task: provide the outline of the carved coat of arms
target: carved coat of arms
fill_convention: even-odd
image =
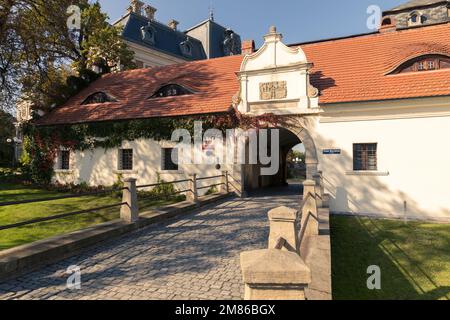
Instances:
[[[274,82],[260,83],[260,100],[266,100],[283,99],[287,97],[287,82],[285,81],[276,81],[278,82]]]

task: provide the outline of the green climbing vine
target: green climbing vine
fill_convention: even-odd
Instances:
[[[88,123],[67,125],[40,126],[30,123],[24,126],[24,152],[22,158],[22,165],[33,181],[38,184],[50,184],[54,173],[53,167],[58,151],[61,147],[71,150],[85,150],[97,148],[103,148],[108,149],[120,146],[123,141],[132,141],[140,139],[170,140],[174,129],[186,129],[192,133],[194,132],[194,123],[201,120],[203,131],[212,128],[223,130],[235,128],[258,128],[272,126],[277,126],[284,120],[278,116],[269,114],[253,117],[241,115],[238,111],[234,110],[226,114],[195,116],[140,119],[121,121]]]

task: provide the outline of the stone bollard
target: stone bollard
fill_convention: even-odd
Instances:
[[[229,189],[229,182],[228,171],[223,171],[222,174],[222,180],[221,191],[224,193],[229,194],[230,190]]]
[[[189,190],[191,190],[187,192],[187,200],[191,202],[198,203],[198,199],[197,180],[197,176],[196,174],[192,174],[189,183]]]
[[[274,249],[276,246],[279,239],[282,238],[286,240],[285,246],[283,249],[299,253],[299,245],[300,223],[300,216],[297,210],[285,207],[279,207],[269,211],[268,216],[270,224],[269,249]]]
[[[310,270],[299,255],[294,252],[283,251],[275,249],[270,249],[266,250],[260,250],[245,252],[241,253],[240,260],[243,277],[243,281],[245,285],[245,300],[305,300],[305,290],[311,282],[311,274]]]
[[[124,180],[124,187],[127,188],[123,190],[122,202],[127,203],[121,206],[120,215],[121,219],[128,223],[132,223],[136,222],[139,218],[139,211],[137,194],[136,183],[137,180],[134,178],[129,178]]]

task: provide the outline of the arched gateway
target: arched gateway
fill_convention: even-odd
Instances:
[[[318,170],[318,156],[312,133],[320,111],[318,104],[318,90],[310,84],[309,71],[312,67],[302,49],[298,48],[292,49],[282,43],[282,35],[277,32],[275,27],[271,27],[269,33],[264,37],[265,43],[256,53],[246,56],[243,61],[238,76],[240,83],[240,89],[237,107],[241,113],[249,115],[259,115],[267,113],[272,113],[278,116],[286,118],[286,124],[276,129],[280,130],[279,140],[280,166],[279,172],[272,176],[260,176],[261,165],[244,165],[242,169],[243,185],[246,190],[282,183],[285,179],[285,164],[287,154],[291,148],[298,144],[303,143],[305,147],[307,176],[309,180]]]

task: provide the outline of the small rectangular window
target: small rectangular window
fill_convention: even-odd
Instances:
[[[120,149],[119,152],[119,164],[118,169],[121,170],[133,170],[133,150],[131,149]]]
[[[420,71],[424,71],[425,69],[425,63],[423,62],[419,62],[417,66],[417,70]]]
[[[65,170],[69,170],[70,168],[70,151],[66,150],[61,150],[60,153],[60,168],[58,169]]]
[[[353,145],[353,171],[377,171],[377,143],[359,143]]]
[[[433,60],[427,62],[428,66],[428,70],[434,70],[436,69],[436,65],[435,61],[431,61]]]
[[[161,163],[162,170],[170,171],[173,170],[178,170],[179,166],[178,165],[178,150],[175,148],[162,148],[162,165]]]

